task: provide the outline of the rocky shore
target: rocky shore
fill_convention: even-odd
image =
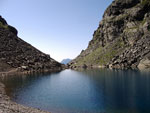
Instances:
[[[49,113],[49,112],[34,108],[30,107],[28,107],[18,104],[17,103],[12,101],[9,96],[8,97],[5,90],[5,86],[1,81],[5,76],[23,75],[27,76],[31,74],[47,73],[58,72],[62,70],[63,69],[58,68],[57,70],[57,68],[52,70],[50,69],[44,70],[40,72],[41,71],[21,71],[17,69],[12,70],[5,72],[3,70],[3,72],[0,70],[0,113]],[[66,67],[62,68],[65,69],[65,68]]]
[[[32,108],[30,107],[26,107],[22,105],[16,103],[10,100],[10,98],[6,95],[5,88],[4,83],[3,85],[0,81],[0,113],[50,113],[48,112],[37,109]]]

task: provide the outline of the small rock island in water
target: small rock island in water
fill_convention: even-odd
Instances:
[[[150,0],[114,0],[111,5],[107,8],[99,25],[98,29],[94,32],[92,41],[90,41],[87,49],[82,51],[80,55],[69,63],[67,67],[74,69],[78,68],[99,67],[113,68],[124,69],[146,69],[150,70]],[[0,16],[0,78],[3,78],[5,76],[12,76],[15,74],[27,74],[34,73],[51,72],[55,72],[63,70],[66,66],[58,62],[53,59],[48,55],[43,53],[31,45],[21,39],[17,36],[18,32],[15,28],[7,24],[6,20]],[[0,81],[0,113],[46,113],[43,111],[23,106],[11,101],[9,97],[6,95],[4,83],[3,85]]]

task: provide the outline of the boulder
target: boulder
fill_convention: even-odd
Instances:
[[[5,19],[4,18],[3,19],[1,15],[0,17],[0,21],[3,25],[7,25],[7,23]]]
[[[18,30],[17,32],[16,28],[12,27],[13,26],[8,25],[8,29],[13,33],[16,35],[18,34]]]
[[[138,66],[139,69],[149,69],[150,71],[150,59],[149,58],[145,58],[141,60]]]

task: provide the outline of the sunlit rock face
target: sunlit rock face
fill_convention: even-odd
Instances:
[[[93,35],[93,39],[89,42],[87,49],[82,51],[80,55],[69,64],[71,68],[83,67],[83,65],[90,67],[96,66],[97,67],[101,66],[105,66],[113,68],[137,68],[137,67],[142,59],[150,52],[150,0],[116,0],[112,2],[112,3],[106,10],[104,13],[103,17],[104,18],[100,21],[99,26]]]

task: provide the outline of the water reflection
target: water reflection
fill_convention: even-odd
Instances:
[[[99,69],[87,70],[78,71],[66,70],[59,73],[55,73],[46,75],[22,76],[17,76],[7,77],[2,80],[6,85],[7,92],[12,98],[14,100],[19,103],[38,108],[54,112],[61,112],[69,113],[82,112],[97,113],[101,112],[110,113],[150,113],[150,73],[148,72],[141,72],[137,70],[120,70]]]
[[[105,109],[106,111],[111,113],[113,111],[120,113],[124,112],[125,113],[129,112],[142,113],[149,113],[150,111],[149,106],[150,108],[150,103],[149,105],[150,99],[150,76],[149,72],[141,72],[137,70],[113,70],[103,69],[99,70],[87,70],[81,73],[84,73],[90,75],[93,80],[94,78],[95,83],[97,83],[96,87],[97,86],[103,86],[103,94],[105,98]]]

